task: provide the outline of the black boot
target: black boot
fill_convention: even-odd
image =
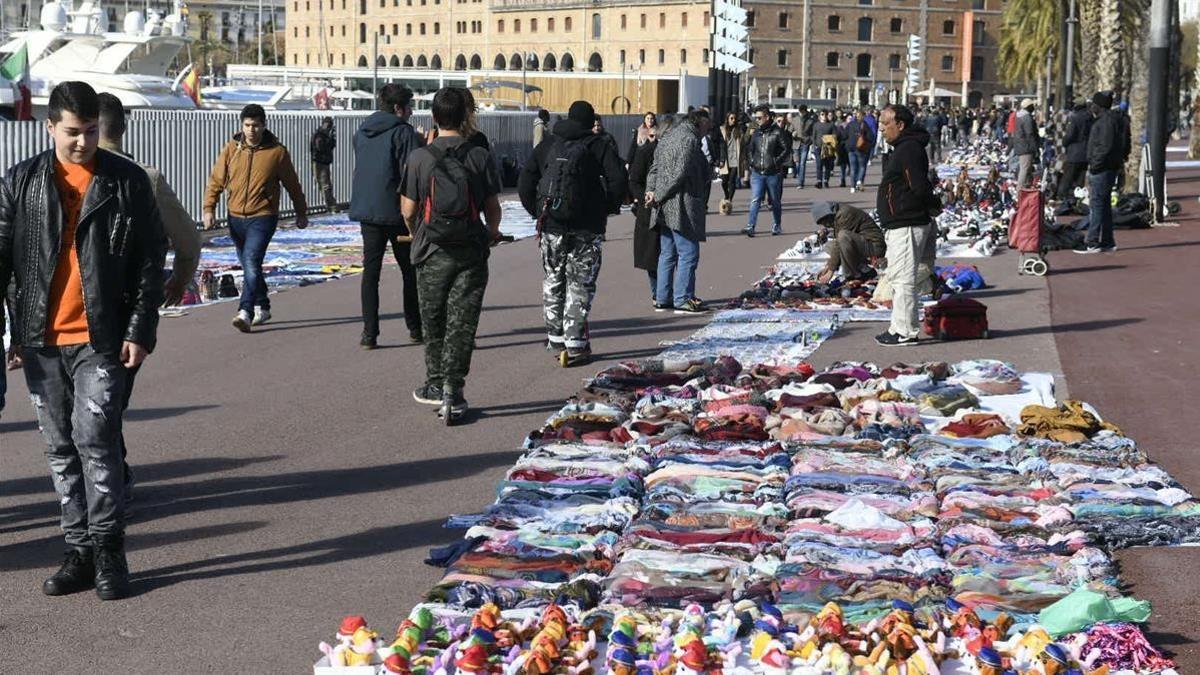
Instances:
[[[129,572],[123,547],[123,540],[95,545],[95,589],[98,596],[103,600],[116,600],[128,597],[130,590]]]
[[[79,547],[71,546],[66,552],[64,562],[60,569],[52,576],[44,581],[42,589],[47,596],[58,596],[72,594],[92,588],[95,578],[95,569],[93,553],[91,547]]]

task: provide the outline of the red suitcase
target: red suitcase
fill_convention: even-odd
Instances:
[[[923,326],[925,333],[937,339],[948,340],[988,338],[987,306],[982,303],[969,298],[955,296],[942,300],[925,310]]]

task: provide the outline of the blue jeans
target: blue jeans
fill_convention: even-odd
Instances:
[[[797,185],[802,186],[805,184],[807,171],[807,164],[811,151],[811,145],[801,145],[795,150],[796,158],[795,156],[796,165],[795,174],[797,178]]]
[[[864,181],[866,172],[868,158],[867,153],[854,150],[849,151],[849,158],[851,173],[851,183],[856,186]]]
[[[1089,225],[1085,239],[1085,243],[1090,246],[1098,246],[1106,248],[1115,246],[1112,211],[1111,196],[1116,177],[1116,172],[1112,170],[1088,174],[1089,198]]]
[[[277,227],[278,215],[244,218],[229,216],[230,233],[235,245],[239,261],[243,269],[243,287],[239,303],[239,310],[253,313],[255,305],[269,310],[270,306],[267,286],[262,270],[262,266],[266,251]]]
[[[650,270],[652,271],[647,271],[651,293],[652,299],[653,297],[657,303],[657,270]]]
[[[781,200],[782,196],[783,176],[779,174],[764,175],[752,170],[751,175],[751,192],[752,196],[749,207],[748,226],[752,232],[756,227],[759,210],[765,194],[770,196],[775,229],[781,228],[782,218],[782,209]]]
[[[699,254],[699,243],[690,240],[681,234],[663,226],[660,231],[660,254],[658,260],[656,302],[662,306],[672,301],[675,307],[679,307],[687,301],[695,297],[695,277]]]

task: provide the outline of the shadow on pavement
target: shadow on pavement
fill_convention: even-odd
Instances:
[[[1112,270],[1126,269],[1127,265],[1118,265],[1106,264],[1087,267],[1069,268],[1053,268],[1050,273],[1056,276],[1078,273],[1107,271]]]
[[[564,398],[490,406],[473,410],[477,419],[482,419],[515,416],[533,413],[550,413],[561,409],[567,403]]]
[[[355,533],[290,546],[259,550],[148,570],[133,574],[135,594],[139,595],[172,585],[189,581],[286,570],[321,565],[328,565],[350,560],[379,556],[418,547],[443,545],[461,537],[461,532],[446,529],[442,527],[444,520],[438,519],[387,527],[375,528]]]
[[[1090,321],[1056,325],[1039,326],[1010,330],[989,330],[992,338],[1024,336],[1051,333],[1086,332],[1098,331],[1142,322],[1143,318],[1126,318],[1124,319],[1113,319]]]
[[[197,411],[218,408],[219,405],[205,404],[203,405],[163,407],[155,408],[130,408],[125,414],[125,420],[145,421],[169,418]],[[38,426],[36,420],[28,420],[22,422],[0,423],[0,434],[12,432],[38,431]],[[10,494],[6,490],[0,487],[0,494]],[[1,481],[0,486],[5,485]]]

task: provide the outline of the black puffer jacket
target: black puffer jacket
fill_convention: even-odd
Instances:
[[[932,219],[931,210],[941,207],[933,193],[933,186],[929,179],[929,165],[925,148],[929,142],[929,133],[922,128],[914,127],[905,129],[893,144],[893,152],[881,179],[877,197],[877,214],[883,229],[928,225]]]
[[[1087,148],[1093,117],[1084,104],[1076,107],[1070,116],[1063,141],[1067,162],[1083,164],[1088,162]]]
[[[559,156],[564,143],[571,141],[583,141],[588,147],[588,160],[580,168],[582,185],[591,186],[587,193],[587,202],[583,211],[587,216],[577,222],[561,223],[548,216],[542,224],[543,230],[560,233],[571,230],[584,230],[599,234],[605,233],[608,216],[617,214],[626,197],[628,186],[628,173],[611,136],[593,134],[590,126],[586,127],[571,119],[564,119],[555,124],[552,131],[534,151],[532,159],[524,166],[518,181],[518,191],[522,204],[529,214],[537,219],[543,208],[538,197],[538,184],[546,167]]]
[[[404,221],[400,214],[397,192],[409,154],[425,143],[411,125],[394,114],[383,111],[376,111],[366,119],[356,132],[353,139],[355,159],[349,215],[351,219],[364,223],[383,226],[402,225]]]
[[[768,127],[756,129],[753,133],[748,146],[749,164],[754,171],[764,175],[772,175],[784,172],[792,163],[792,140],[791,133],[782,129],[772,122]]]
[[[149,177],[137,164],[113,153],[99,149],[93,179],[84,199],[76,231],[76,247],[91,347],[100,353],[118,353],[126,340],[151,350],[155,347],[160,305],[163,299],[163,268],[167,244]],[[0,182],[0,288],[7,288],[10,278],[15,278],[16,295],[13,334],[15,343],[31,348],[44,347],[51,287],[63,233],[63,217],[54,177],[55,153],[52,149],[14,166]]]

